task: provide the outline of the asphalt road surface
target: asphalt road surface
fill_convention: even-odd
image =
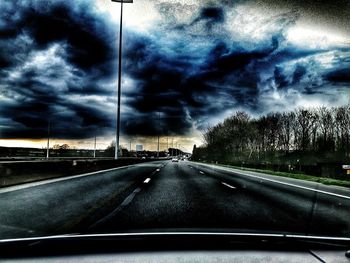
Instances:
[[[103,233],[152,230],[204,230],[252,232],[269,233],[273,232],[294,233],[305,235],[315,235],[345,237],[350,237],[350,190],[345,188],[325,186],[321,184],[226,168],[210,165],[205,165],[187,161],[174,162],[168,161],[156,161],[77,176],[51,180],[0,189],[0,239],[70,233]]]

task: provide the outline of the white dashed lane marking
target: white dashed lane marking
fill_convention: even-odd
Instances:
[[[316,189],[292,183],[284,182],[259,176],[251,174],[247,172],[239,171],[223,167],[219,167],[211,165],[206,165],[204,166],[210,167],[216,170],[221,170],[238,173],[236,172],[240,172],[244,176],[253,178],[258,179],[260,183],[263,183],[263,181],[266,181],[297,188],[311,191],[324,194],[342,198],[346,199],[350,199],[350,196],[342,195],[344,194],[339,194],[323,190]]]
[[[146,178],[143,183],[148,184],[151,180],[151,178]]]

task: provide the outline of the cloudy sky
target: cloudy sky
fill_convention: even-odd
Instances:
[[[122,144],[128,144],[129,140],[155,148],[156,134],[161,134],[164,148],[168,136],[170,146],[173,139],[186,150],[191,150],[194,143],[200,144],[202,130],[238,110],[244,110],[255,116],[274,111],[287,111],[299,107],[336,106],[348,103],[350,92],[350,4],[348,0],[322,1],[262,1],[137,0],[132,4],[124,4],[122,96]],[[119,15],[120,4],[105,0],[54,0],[1,0],[0,8],[0,145],[44,147],[48,124],[50,120],[54,141],[84,147],[92,147],[92,137],[97,136],[99,148],[103,148],[111,142],[115,129]]]

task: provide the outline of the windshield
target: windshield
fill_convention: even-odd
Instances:
[[[19,1],[1,0],[0,8],[0,239],[22,238],[75,233],[199,232],[277,234],[350,238],[350,57],[349,2],[342,0],[329,2],[299,1],[259,1],[139,0],[129,1],[91,0],[65,1],[27,0]]]

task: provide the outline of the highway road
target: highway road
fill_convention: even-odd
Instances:
[[[342,187],[331,187],[315,183],[216,166],[184,161],[173,163],[169,161],[155,161],[76,176],[38,182],[0,189],[0,239],[70,233],[95,233],[154,230],[200,230],[207,229],[219,231],[235,231],[269,233],[273,232],[296,233],[303,235],[312,235],[350,237],[350,190]]]

